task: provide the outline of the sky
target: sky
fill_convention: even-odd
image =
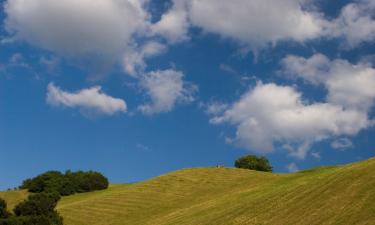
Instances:
[[[375,0],[369,0],[283,0],[63,0],[2,0],[0,34],[0,189],[16,187],[25,179],[49,170],[95,170],[104,173],[112,183],[127,183],[141,181],[178,169],[222,165],[232,167],[236,159],[247,154],[265,155],[277,173],[294,172],[318,166],[342,164],[375,157]]]

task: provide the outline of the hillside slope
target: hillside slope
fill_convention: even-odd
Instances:
[[[369,160],[343,166],[319,168],[292,174],[273,174],[239,169],[217,168],[206,168],[186,169],[155,178],[148,181],[130,185],[113,185],[107,190],[64,197],[58,205],[58,210],[63,216],[66,225],[246,225],[250,224],[259,225],[271,224],[280,225],[292,225],[339,224],[345,225],[360,224],[375,224],[375,159]]]
[[[362,162],[339,167],[321,168],[294,174],[272,174],[238,169],[212,168],[187,169],[168,174],[145,182],[131,185],[122,185],[112,186],[109,190],[72,196],[63,199],[58,206],[58,210],[63,216],[67,225],[118,225],[122,224],[131,225],[226,225],[267,224],[287,225],[339,224],[375,224],[375,158]]]
[[[7,203],[7,207],[10,209],[13,209],[18,203],[27,198],[28,194],[27,190],[10,190],[12,191],[0,192],[0,198],[5,199]]]

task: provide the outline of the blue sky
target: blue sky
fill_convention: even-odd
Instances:
[[[95,170],[103,172],[114,183],[135,182],[181,168],[218,165],[233,166],[234,159],[247,154],[267,155],[276,172],[290,172],[318,166],[340,164],[366,159],[375,155],[374,101],[375,93],[375,0],[331,1],[287,0],[282,4],[277,0],[264,1],[258,0],[213,1],[209,0],[176,0],[172,1],[152,0],[65,0],[8,0],[2,2],[0,39],[0,189],[17,186],[24,179],[48,170]]]

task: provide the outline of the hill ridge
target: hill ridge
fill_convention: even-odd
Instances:
[[[316,168],[291,174],[284,174],[268,173],[232,168],[188,168],[172,172],[139,183],[120,185],[111,185],[108,190],[74,195],[63,198],[58,205],[57,209],[63,215],[66,225],[213,225],[249,225],[284,224],[288,225],[349,224],[375,224],[375,158],[344,165]]]

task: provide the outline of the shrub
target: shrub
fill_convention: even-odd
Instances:
[[[0,199],[0,219],[4,218],[8,218],[10,215],[10,214],[7,210],[7,205],[5,201],[6,200]]]
[[[272,172],[272,167],[269,162],[267,158],[263,157],[258,157],[254,155],[247,155],[236,160],[235,163],[235,167],[240,168],[253,170],[269,172]]]

